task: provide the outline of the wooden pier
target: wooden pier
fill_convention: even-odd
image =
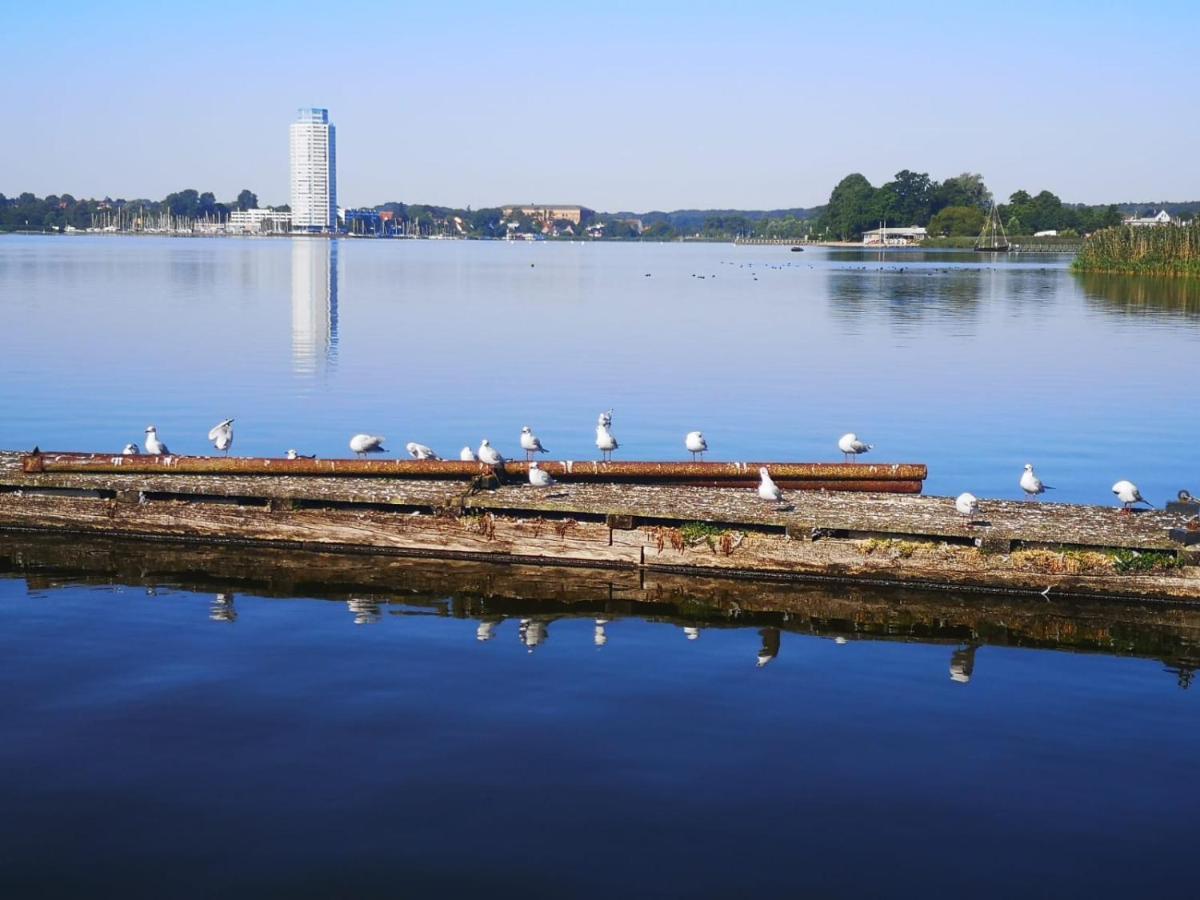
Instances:
[[[1115,508],[985,499],[973,522],[958,516],[950,499],[907,493],[837,489],[881,480],[892,485],[924,477],[924,467],[851,464],[769,464],[772,471],[790,470],[801,485],[823,489],[790,491],[785,505],[761,501],[753,488],[757,464],[621,464],[671,467],[675,479],[613,480],[602,463],[544,463],[565,480],[551,489],[534,488],[523,480],[525,463],[511,463],[499,472],[477,464],[363,460],[325,461],[0,453],[0,529],[146,538],[197,543],[283,545],[331,551],[485,560],[542,565],[587,565],[647,571],[783,579],[830,579],[885,584],[1074,596],[1114,596],[1200,601],[1200,529],[1190,508],[1124,514]]]

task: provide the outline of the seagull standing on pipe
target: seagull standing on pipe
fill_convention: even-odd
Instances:
[[[380,436],[361,433],[353,436],[349,443],[349,447],[355,454],[361,458],[370,453],[378,453],[387,452],[383,446],[382,446],[386,439]]]
[[[611,409],[599,416],[596,428],[596,446],[602,453],[602,461],[611,461],[611,453],[619,448],[619,444],[610,430],[612,414]]]
[[[418,460],[440,460],[440,457],[428,446],[414,442],[407,442],[406,449],[412,458]]]
[[[158,438],[156,426],[150,425],[146,429],[145,449],[148,454],[155,455],[171,455],[167,445]]]
[[[535,487],[548,488],[556,484],[556,480],[546,471],[540,468],[537,461],[531,461],[529,464],[528,475],[529,483]]]
[[[692,455],[693,460],[695,462],[698,454],[702,461],[704,452],[708,449],[707,443],[701,431],[694,431],[687,434],[685,438],[685,447]]]
[[[471,462],[477,462],[477,457],[474,451],[468,446],[464,446],[460,452],[460,461]]]
[[[533,433],[528,425],[522,427],[520,438],[520,445],[525,452],[527,460],[531,460],[534,453],[548,453],[537,436]]]
[[[494,467],[503,466],[505,461],[503,456],[493,447],[490,444],[489,440],[485,438],[481,442],[478,452],[478,457],[479,461]]]
[[[208,434],[208,440],[214,443],[215,448],[227,455],[232,443],[233,437],[233,432],[232,425],[235,420],[231,418],[223,421],[212,428]]]
[[[1122,513],[1131,513],[1133,505],[1140,503],[1144,503],[1149,507],[1153,508],[1151,504],[1143,498],[1138,487],[1133,483],[1127,480],[1120,480],[1112,486],[1112,492],[1123,505]]]
[[[868,452],[873,449],[873,445],[867,444],[859,440],[855,433],[847,433],[840,438],[838,442],[838,447],[844,455],[844,461],[848,462],[858,455]]]
[[[1032,464],[1025,464],[1023,473],[1019,482],[1021,488],[1025,493],[1027,498],[1033,497],[1053,488],[1052,486],[1047,485],[1036,475]]]
[[[139,455],[139,450],[136,444],[130,443],[125,445],[122,451],[122,455]]]

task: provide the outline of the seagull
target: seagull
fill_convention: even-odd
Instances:
[[[1133,483],[1127,480],[1120,480],[1112,486],[1112,492],[1123,505],[1123,512],[1128,513],[1132,512],[1132,506],[1138,503],[1144,503],[1149,507],[1153,508],[1151,504],[1143,498],[1138,487]]]
[[[598,416],[597,424],[600,426],[610,427],[612,423],[612,418],[613,410],[609,409]]]
[[[414,442],[407,442],[406,449],[412,458],[418,460],[440,460],[440,457],[428,446]]]
[[[859,440],[855,433],[847,433],[840,438],[838,442],[838,447],[844,455],[844,460],[848,462],[854,457],[867,452],[873,449],[873,445],[867,444]]]
[[[1023,473],[1019,482],[1021,488],[1029,498],[1042,493],[1046,490],[1055,488],[1045,484],[1036,475],[1032,464],[1025,464]]]
[[[556,484],[556,480],[545,470],[541,469],[536,461],[529,462],[528,476],[529,482],[532,486],[547,488]]]
[[[603,461],[611,461],[611,455],[613,451],[619,448],[619,444],[611,432],[609,426],[611,419],[611,411],[610,413],[601,415],[599,423],[596,428],[596,447],[601,450]],[[605,422],[606,414],[609,421]]]
[[[158,438],[156,428],[153,424],[146,428],[145,432],[147,436],[145,440],[145,448],[147,453],[153,455],[170,455],[170,452],[166,445]]]
[[[759,472],[761,480],[757,489],[758,495],[762,500],[773,501],[780,504],[783,502],[783,492],[773,481],[766,467],[760,467]]]
[[[301,454],[295,449],[287,449],[285,456],[287,460],[307,459],[316,459],[316,454]]]
[[[525,452],[527,460],[533,459],[533,453],[548,453],[541,443],[539,438],[531,431],[530,427],[526,425],[522,427],[520,438],[520,445]]]
[[[212,428],[208,434],[208,440],[214,443],[215,448],[227,455],[233,439],[233,433],[232,426],[234,419],[231,418],[223,421]]]
[[[955,507],[958,513],[966,518],[966,526],[968,529],[972,527],[971,517],[977,514],[979,509],[979,503],[977,498],[972,494],[968,492],[964,492],[957,497],[955,501]]]
[[[372,435],[361,433],[353,436],[349,443],[349,447],[357,456],[362,457],[370,453],[378,453],[387,452],[383,446],[382,446],[386,439],[381,436]]]
[[[1193,503],[1197,502],[1197,498],[1192,495],[1187,489],[1182,489],[1178,491],[1177,497],[1179,502],[1184,503]]]
[[[698,455],[703,459],[703,454],[708,448],[707,443],[701,431],[694,431],[687,434],[685,438],[685,447],[692,455],[693,461],[695,461]]]
[[[477,456],[471,449],[469,446],[464,446],[460,452],[460,461],[473,462],[477,462]]]
[[[138,455],[140,452],[136,444],[130,443],[125,445],[122,451],[122,455]]]
[[[489,440],[485,438],[481,442],[478,452],[478,460],[490,466],[502,466],[505,461],[503,457],[495,448],[491,446]]]

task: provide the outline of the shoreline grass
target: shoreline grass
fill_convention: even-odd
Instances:
[[[1193,277],[1200,276],[1200,223],[1186,226],[1168,225],[1147,227],[1121,226],[1099,230],[1087,238],[1072,265],[1074,271],[1130,275],[1156,275]]]

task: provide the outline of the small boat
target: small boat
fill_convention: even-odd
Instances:
[[[792,253],[793,252],[803,252],[804,247],[797,246],[793,246],[790,248]]]

